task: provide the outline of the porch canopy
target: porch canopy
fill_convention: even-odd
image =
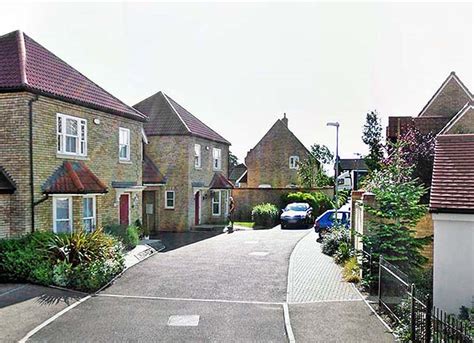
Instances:
[[[13,180],[5,169],[1,166],[0,167],[0,194],[11,194],[15,192],[16,188],[15,182]]]
[[[209,189],[213,190],[234,189],[233,185],[222,173],[216,172],[213,177],[210,183],[209,188]]]
[[[48,179],[43,186],[43,193],[48,194],[94,194],[107,193],[107,186],[86,166],[84,162],[69,161],[65,161]]]
[[[144,156],[143,163],[143,172],[142,181],[143,185],[147,185],[151,186],[156,185],[162,185],[166,183],[166,179],[160,171],[159,169],[153,161],[145,154]]]

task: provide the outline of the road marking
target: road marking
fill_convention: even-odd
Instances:
[[[198,326],[200,316],[198,315],[172,315],[171,317],[170,315],[167,325],[170,326]]]
[[[23,286],[19,286],[10,290],[0,294],[0,297],[14,292],[23,288],[27,286],[25,285],[21,285]]]
[[[27,335],[20,340],[19,339],[19,343],[23,343],[27,341],[27,340],[39,331],[48,325],[61,316],[77,306],[82,303],[86,301],[92,297],[91,295],[85,297],[70,305],[64,309],[48,319],[27,333]]]
[[[295,339],[291,325],[289,311],[288,304],[286,303],[282,303],[284,314],[285,327],[289,342],[291,343],[295,343]]]
[[[253,301],[237,300],[215,299],[191,298],[174,298],[168,297],[146,296],[125,295],[111,294],[98,294],[97,297],[101,297],[124,298],[136,299],[151,300],[156,300],[179,301],[186,301],[205,302],[228,303],[245,304],[268,305],[282,305],[284,302],[273,302]]]
[[[270,253],[266,252],[252,252],[248,254],[251,256],[266,256]]]
[[[362,299],[330,299],[326,300],[320,300],[301,302],[287,302],[287,303],[292,305],[305,304],[325,303],[340,302],[360,302],[364,300]]]

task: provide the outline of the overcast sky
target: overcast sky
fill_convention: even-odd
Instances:
[[[334,149],[335,129],[326,127],[328,121],[340,121],[340,156],[347,157],[368,151],[360,139],[366,111],[375,109],[382,115],[384,128],[389,115],[417,115],[451,71],[455,71],[471,91],[473,78],[473,7],[471,3],[449,4],[438,3],[398,4],[267,3],[115,4],[0,4],[0,34],[20,29],[114,95],[131,105],[158,91],[162,90],[231,142],[231,149],[241,160],[283,113],[287,113],[290,128],[308,148],[313,143],[325,144]]]

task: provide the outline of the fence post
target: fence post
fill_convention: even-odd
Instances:
[[[430,343],[431,342],[432,330],[432,299],[430,295],[428,295],[426,305],[425,327],[425,341],[426,343]]]
[[[411,326],[411,342],[416,342],[416,319],[415,314],[416,316],[415,309],[415,296],[414,292],[415,290],[415,286],[412,282],[410,289],[411,305],[411,318],[410,322]]]

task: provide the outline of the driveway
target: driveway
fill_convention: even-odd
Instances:
[[[310,299],[302,288],[307,287],[307,293],[314,293],[314,289],[307,286],[316,281],[305,278],[307,268],[311,277],[319,277],[312,263],[299,263],[306,260],[301,254],[318,252],[319,248],[308,234],[309,230],[282,230],[277,227],[271,230],[249,231],[238,231],[231,234],[201,233],[163,234],[161,238],[167,246],[165,252],[155,255],[130,269],[111,286],[99,294],[70,309],[30,337],[29,341],[38,342],[111,342],[286,342],[294,335],[297,342],[333,340],[344,341],[350,336],[355,341],[366,338],[368,342],[390,341],[381,324],[351,287],[341,284],[340,275],[334,272],[329,265],[332,261],[321,259],[323,271],[316,282],[328,285],[329,290],[318,294],[333,294],[348,297],[347,302],[319,304],[315,302],[299,304],[297,299]],[[290,271],[291,288],[287,288]],[[288,323],[289,318],[292,322],[293,331]],[[290,255],[293,262],[289,268]],[[286,291],[295,292],[294,297]]]

